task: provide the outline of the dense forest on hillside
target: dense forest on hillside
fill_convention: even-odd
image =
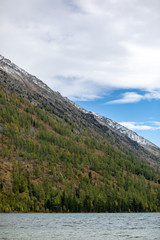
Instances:
[[[96,130],[92,132],[80,123],[75,122],[68,118],[61,118],[54,113],[54,107],[47,106],[45,111],[39,106],[35,106],[22,97],[12,93],[1,85],[0,96],[0,212],[119,212],[160,211],[160,174],[159,170],[150,166],[141,159],[136,158],[134,155],[116,148],[107,140],[108,136],[104,133]]]

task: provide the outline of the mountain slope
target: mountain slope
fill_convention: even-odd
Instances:
[[[159,185],[160,181],[159,166],[159,158],[150,153],[137,143],[102,121],[95,114],[86,111],[58,93],[53,91],[42,82],[35,77],[27,73],[9,61],[1,57],[0,64],[0,180],[0,212],[17,211],[26,212],[31,211],[70,212],[101,212],[108,211],[112,212],[127,211],[159,211],[160,190]]]
[[[114,121],[96,114],[89,112],[82,108],[77,105],[68,99],[61,96],[61,94],[52,90],[45,84],[34,76],[30,75],[22,69],[18,67],[9,60],[4,58],[5,57],[0,56],[0,71],[1,83],[3,84],[13,91],[19,94],[27,99],[35,105],[43,106],[44,107],[48,105],[54,106],[54,109],[58,115],[62,115],[62,117],[66,116],[71,118],[75,121],[79,121],[86,125],[86,124],[91,126],[93,125],[101,127],[99,128],[106,126],[106,132],[118,139],[118,142],[122,140],[128,145],[126,146],[132,145],[131,148],[134,148],[135,142],[138,143],[136,146],[135,153],[138,147],[140,151],[144,151],[139,147],[141,146],[155,155],[155,156],[160,157],[160,148],[159,148],[147,140],[139,136],[135,133],[128,129],[115,122]],[[134,141],[134,142],[128,141],[128,138]],[[127,136],[127,138],[122,136],[124,135]],[[120,132],[120,136],[118,136]]]

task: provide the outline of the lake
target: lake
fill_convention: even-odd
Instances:
[[[42,213],[23,214],[19,213],[15,214],[9,214],[0,214],[0,239],[8,240],[29,240],[33,239],[42,240],[48,240],[52,239],[57,240],[124,240],[128,239],[149,240],[160,240],[160,213],[110,213],[66,214],[40,214]]]

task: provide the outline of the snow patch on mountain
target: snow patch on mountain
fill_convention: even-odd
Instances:
[[[101,116],[97,114],[93,113],[96,118],[97,118],[104,123],[108,125],[114,129],[125,135],[134,141],[140,144],[141,145],[145,145],[155,147],[157,146],[155,145],[146,139],[138,135],[138,134],[116,122],[108,118]]]
[[[38,79],[34,76],[28,73],[24,70],[13,63],[9,60],[4,58],[4,57],[0,55],[0,68],[4,70],[6,72],[11,75],[11,74],[17,78],[18,76],[18,80],[21,81],[23,81],[20,79],[24,79],[24,83],[26,81],[32,84],[34,83],[35,84],[39,87],[45,89],[46,91],[51,93],[51,89],[44,83],[40,80]]]
[[[158,148],[158,147],[146,139],[140,136],[136,133],[129,129],[114,121],[106,117],[104,117],[100,115],[93,112],[90,112],[84,109],[78,105],[74,103],[73,103],[75,107],[76,107],[81,111],[87,114],[92,114],[95,118],[100,124],[109,126],[113,129],[126,136],[136,142],[142,146],[147,147],[151,147]]]

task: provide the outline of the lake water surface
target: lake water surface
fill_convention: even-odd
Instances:
[[[34,214],[0,214],[0,239],[8,240],[29,240],[33,239],[40,240],[48,240],[52,239],[59,240],[124,240],[128,239],[149,240],[160,240],[160,213],[118,213],[110,214],[112,213],[82,214]]]

